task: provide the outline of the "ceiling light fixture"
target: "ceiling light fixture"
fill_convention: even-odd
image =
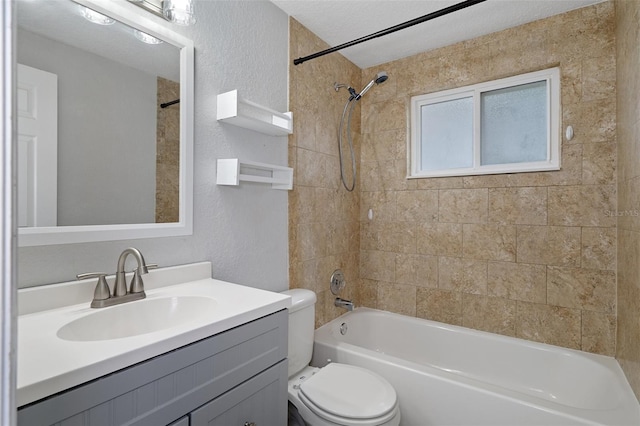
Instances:
[[[186,26],[194,24],[196,20],[194,14],[194,9],[193,0],[130,0],[128,1],[151,12],[156,15],[176,24]]]
[[[80,6],[81,13],[84,18],[93,23],[101,25],[111,25],[115,23],[115,20],[111,18],[86,7]]]
[[[195,23],[195,18],[193,12],[193,4],[192,0],[163,0],[162,2],[163,14],[166,19],[179,25],[188,26]]]

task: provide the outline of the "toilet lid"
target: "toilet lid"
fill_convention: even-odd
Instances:
[[[369,419],[383,416],[395,408],[397,399],[395,390],[386,380],[374,372],[355,366],[337,363],[330,363],[300,385],[300,392],[317,407],[333,415],[345,418],[360,419]]]

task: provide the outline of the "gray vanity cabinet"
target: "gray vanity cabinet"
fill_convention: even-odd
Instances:
[[[133,425],[164,426],[239,425],[274,426],[285,425],[287,420],[287,334],[288,318],[286,309],[172,351],[18,409],[18,426],[58,425],[63,426]]]

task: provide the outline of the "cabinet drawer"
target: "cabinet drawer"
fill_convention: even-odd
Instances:
[[[32,404],[22,407],[18,411],[18,426],[58,425],[143,425],[156,426],[168,424],[286,358],[287,354],[287,335],[288,315],[286,309],[132,366]]]
[[[267,426],[286,425],[287,407],[287,362],[283,361],[217,398],[190,414],[190,426],[243,426],[249,424],[257,426]]]

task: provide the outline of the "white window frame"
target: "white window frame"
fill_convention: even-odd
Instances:
[[[558,67],[544,70],[477,84],[423,95],[411,97],[411,108],[410,115],[411,125],[408,151],[408,179],[415,178],[458,176],[561,170],[560,145],[560,72]],[[549,114],[547,124],[547,157],[545,161],[480,165],[481,128],[481,93],[541,81],[546,81],[547,95],[547,106]],[[458,168],[438,170],[419,170],[422,156],[421,147],[421,107],[426,105],[463,98],[473,96],[473,166],[468,168]]]

